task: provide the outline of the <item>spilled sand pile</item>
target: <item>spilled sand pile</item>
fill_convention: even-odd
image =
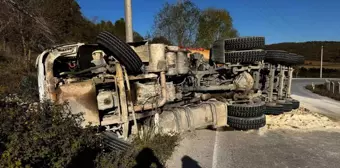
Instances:
[[[284,113],[280,115],[267,115],[266,118],[267,122],[266,126],[262,129],[274,130],[275,129],[290,129],[304,131],[320,130],[321,131],[340,131],[340,123],[334,121],[323,115],[309,111],[309,110],[304,108],[300,108],[290,112]]]

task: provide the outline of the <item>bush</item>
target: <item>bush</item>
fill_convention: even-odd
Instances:
[[[38,83],[37,76],[35,73],[31,73],[26,76],[24,76],[21,80],[19,84],[19,94],[22,99],[26,101],[37,101],[39,100],[39,96]]]
[[[313,89],[312,85],[307,85],[306,88],[307,89],[313,92],[314,93],[319,94],[319,95],[328,97],[333,99],[338,100],[340,101],[340,94],[338,93],[334,93],[328,90],[326,85],[324,84],[318,84],[320,85],[315,85],[315,88]],[[339,88],[334,89],[336,90]]]
[[[76,115],[71,113],[67,106],[57,105],[52,105],[51,103],[33,104],[28,104],[20,105],[16,102],[0,102],[0,167],[90,167],[128,167],[145,167],[145,165],[164,165],[166,161],[171,155],[178,142],[178,135],[173,136],[161,134],[147,134],[142,138],[135,137],[132,142],[132,148],[124,152],[104,150],[101,145],[102,140],[94,127],[81,128],[81,123],[83,120],[81,115]]]
[[[141,138],[137,137],[133,139],[133,143],[132,144],[133,148],[122,153],[102,153],[97,157],[96,162],[98,168],[104,167],[108,168],[115,167],[131,168],[132,167],[162,167],[171,156],[175,148],[178,144],[179,138],[178,134],[171,135],[165,134],[154,134],[150,132]]]
[[[90,127],[83,129],[80,126],[81,120],[81,116],[72,114],[68,109],[63,106],[55,106],[48,103],[42,104],[40,109],[38,105],[35,107],[24,107],[14,103],[15,104],[2,104],[2,109],[0,113],[0,119],[1,129],[0,133],[2,148],[0,163],[0,167],[68,167],[84,165],[87,166],[91,165],[96,155],[100,150],[99,143],[100,142],[95,130]]]
[[[6,60],[4,61],[0,61],[0,90],[0,94],[17,93],[21,92],[20,91],[20,84],[23,79],[28,76],[33,76],[36,74],[36,70],[33,68],[35,64],[31,63],[27,63],[18,58],[6,58]]]
[[[310,78],[318,78],[320,75],[320,68],[306,68],[302,67],[298,69],[297,69],[293,72],[295,77]],[[323,68],[323,77],[328,78],[336,78],[340,76],[340,70],[336,69],[333,69]]]

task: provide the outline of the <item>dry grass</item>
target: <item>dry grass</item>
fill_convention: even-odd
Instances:
[[[306,88],[307,89],[313,92],[314,93],[318,94],[322,96],[324,96],[340,101],[340,94],[338,93],[334,93],[330,91],[328,91],[326,86],[323,84],[319,84],[321,85],[315,85],[315,86],[314,90],[313,87],[311,85],[307,85]],[[336,87],[335,90],[336,91],[340,88]]]
[[[340,69],[340,63],[334,62],[323,62],[323,68],[328,69]],[[302,66],[300,67],[309,68],[320,68],[320,61],[305,61],[305,64]]]

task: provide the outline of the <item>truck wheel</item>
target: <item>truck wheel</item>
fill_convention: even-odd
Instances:
[[[287,53],[286,51],[276,50],[268,50],[266,51],[265,62],[272,64],[279,64],[287,66],[292,66],[304,64],[304,58],[303,56],[292,53]]]
[[[225,53],[225,63],[252,63],[262,61],[265,59],[265,51],[263,50],[247,50],[245,51],[233,51]]]
[[[236,38],[233,38],[225,39],[225,50],[241,50],[258,49],[264,49],[265,45],[265,38],[263,37],[240,37]]]
[[[242,130],[257,129],[262,127],[265,126],[266,122],[266,120],[265,115],[263,115],[259,117],[249,118],[239,118],[241,117],[228,116],[227,124],[231,127],[237,129]]]
[[[283,113],[284,111],[284,106],[282,105],[278,105],[278,104],[273,106],[269,105],[266,105],[266,108],[264,114],[273,115],[278,115]]]
[[[127,71],[134,74],[142,73],[143,71],[143,64],[140,58],[139,57],[128,44],[121,40],[117,37],[106,31],[102,32],[98,35],[96,40],[97,44],[98,44],[103,47],[105,52],[111,54],[123,65],[124,65]]]
[[[267,50],[266,53],[265,58],[265,62],[267,62],[271,64],[284,64],[285,61],[286,63],[286,59],[284,58],[288,57],[289,53],[285,52],[287,51],[277,50]]]
[[[286,60],[284,61],[287,66],[293,66],[300,65],[304,64],[304,58],[303,56],[292,53],[289,53],[284,59]]]
[[[298,100],[292,99],[291,104],[292,102],[292,109],[298,109],[300,105],[300,102]]]
[[[244,118],[257,117],[262,116],[264,113],[265,107],[265,103],[263,102],[259,102],[261,103],[251,104],[236,104],[228,105],[228,116],[240,117]]]
[[[283,111],[286,112],[290,112],[292,109],[293,103],[288,101],[280,101],[282,102],[278,102],[278,104],[283,106]]]
[[[106,149],[114,151],[124,151],[130,148],[131,148],[131,143],[130,145],[127,141],[123,141],[123,140],[118,138],[117,135],[112,132],[106,131],[101,134],[101,136],[103,145]]]

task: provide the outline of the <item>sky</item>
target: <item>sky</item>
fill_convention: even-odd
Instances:
[[[239,32],[240,36],[265,36],[267,44],[286,42],[321,41],[340,41],[340,0],[192,0],[200,9],[204,9],[210,7],[226,9],[230,14],[233,20],[233,25]],[[161,8],[165,2],[173,3],[177,0],[132,0],[133,29],[138,32],[143,36],[152,31],[154,17]],[[77,0],[85,17],[91,19],[96,18],[99,20],[110,20],[113,22],[120,18],[124,17],[124,0]]]

